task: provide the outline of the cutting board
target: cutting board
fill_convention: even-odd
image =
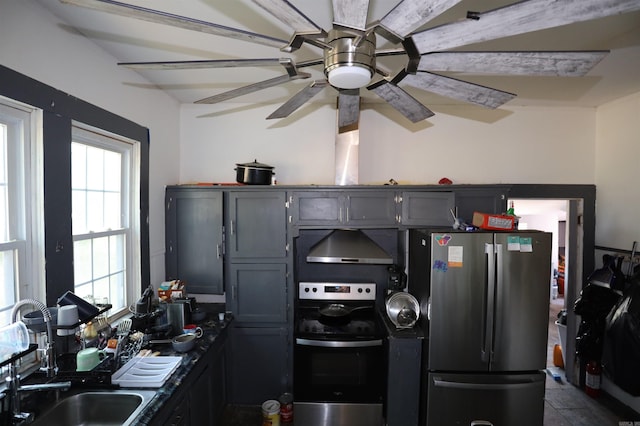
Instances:
[[[145,357],[136,356],[112,375],[112,383],[117,384],[123,387],[150,388],[157,388],[161,387],[181,363],[183,357],[169,356]]]

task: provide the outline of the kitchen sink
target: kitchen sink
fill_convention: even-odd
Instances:
[[[155,391],[147,390],[101,390],[99,391],[87,391],[67,396],[57,402],[50,408],[38,415],[33,425],[55,426],[82,425],[88,426],[95,425],[107,426],[112,425],[130,425],[137,416],[149,403],[155,395]]]

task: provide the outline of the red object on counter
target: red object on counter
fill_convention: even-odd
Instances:
[[[440,179],[438,183],[442,185],[449,185],[453,183],[449,178],[444,177]]]
[[[594,398],[598,397],[600,393],[601,379],[601,367],[599,362],[595,361],[590,361],[586,366],[585,388],[586,394]]]

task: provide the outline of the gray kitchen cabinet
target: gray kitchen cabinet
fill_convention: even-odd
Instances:
[[[400,198],[401,204],[401,221],[402,225],[411,226],[450,226],[453,222],[451,211],[455,206],[455,194],[451,192],[427,191],[403,191]]]
[[[235,323],[254,323],[259,326],[268,323],[285,323],[288,318],[288,286],[287,265],[283,263],[232,263],[229,267],[228,279],[229,284],[227,296],[227,306],[233,312]]]
[[[230,329],[229,346],[231,355],[227,364],[228,399],[230,403],[257,405],[269,399],[277,399],[279,395],[290,389],[290,377],[288,372],[291,360],[287,349],[289,345],[288,330],[284,327],[260,328],[252,328],[235,326]]]
[[[337,191],[295,191],[291,193],[289,198],[291,205],[291,223],[297,226],[349,226],[356,227],[379,226],[391,226],[396,224],[398,220],[398,207],[396,193],[393,191],[347,190]]]
[[[506,212],[507,196],[508,190],[506,187],[497,186],[489,188],[458,188],[455,192],[455,201],[458,214],[458,217],[470,224],[472,221],[474,211],[486,213],[501,213]]]
[[[223,252],[224,248],[223,207],[223,193],[202,188],[168,188],[165,195],[165,248],[166,280],[178,279],[186,281],[188,291],[192,293],[223,294]]]
[[[228,216],[228,233],[227,244],[229,257],[234,261],[251,258],[283,258],[287,256],[287,248],[286,233],[287,229],[286,196],[284,191],[233,191],[228,194],[227,206]]]

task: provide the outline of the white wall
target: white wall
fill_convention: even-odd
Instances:
[[[137,73],[116,66],[117,60],[83,37],[66,29],[57,18],[32,1],[0,0],[0,64],[128,119],[150,129],[150,229],[151,283],[157,283],[164,280],[164,185],[178,182],[178,169],[179,107],[177,102],[161,91],[139,88],[135,84],[147,84]],[[126,85],[122,81],[130,83]]]
[[[538,183],[593,184],[595,180],[593,167],[595,163],[595,109],[579,108],[541,108],[505,107],[501,119],[489,123],[451,115],[452,111],[437,112],[436,116],[423,123],[406,127],[398,125],[402,120],[394,110],[383,104],[376,104],[374,109],[365,108],[361,114],[360,129],[360,184],[380,184],[392,178],[401,183],[418,184],[433,184],[446,175],[456,183]],[[278,184],[334,184],[335,107],[314,105],[305,107],[304,111],[280,122],[264,119],[274,110],[275,106],[232,104],[216,105],[182,105],[181,110],[181,182],[235,182],[234,165],[255,160],[275,166]],[[473,107],[457,108],[467,116],[477,114]]]
[[[640,242],[640,93],[601,106],[597,111],[596,130],[596,155],[595,172],[597,189],[596,230],[596,244],[602,246],[630,250],[634,240]]]

